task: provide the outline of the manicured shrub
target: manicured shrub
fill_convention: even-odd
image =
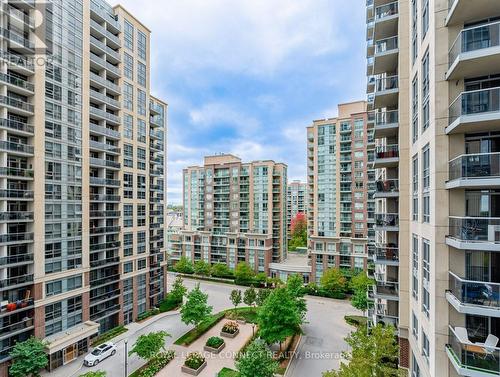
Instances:
[[[193,352],[187,355],[184,365],[192,369],[196,370],[205,362],[205,358],[199,353],[197,352]]]
[[[233,334],[237,332],[239,327],[238,323],[233,321],[229,321],[225,323],[222,329],[222,332],[230,334]]]
[[[223,339],[219,337],[213,336],[208,339],[206,343],[206,346],[217,349],[218,348],[224,343],[224,341]]]

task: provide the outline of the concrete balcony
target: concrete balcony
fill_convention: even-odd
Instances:
[[[446,26],[457,25],[462,25],[470,21],[485,19],[498,12],[498,0],[476,0],[472,1],[468,0],[449,0],[449,10],[445,22]]]
[[[383,168],[396,167],[399,163],[399,147],[396,143],[392,145],[382,146],[378,146],[375,151],[375,158],[373,164],[374,168],[378,169],[379,168]]]
[[[486,346],[482,344],[473,343],[467,339],[462,338],[466,334],[461,334],[458,327],[454,328],[450,325],[448,344],[446,344],[446,352],[451,364],[460,376],[475,377],[485,377],[500,376],[500,348],[493,346]]]
[[[0,84],[8,86],[11,91],[27,96],[34,94],[34,84],[11,75],[4,73],[0,73]]]
[[[30,285],[33,284],[34,279],[34,275],[30,274],[26,275],[16,277],[8,278],[7,278],[0,281],[0,290],[11,289],[26,285]]]
[[[98,177],[90,177],[90,185],[97,186],[105,186],[120,187],[121,183],[121,181],[119,180],[102,178]]]
[[[446,297],[448,301],[459,313],[471,315],[500,318],[500,284],[496,283],[479,281],[474,281],[463,279],[450,271],[449,274],[449,290],[446,291]]]
[[[392,76],[376,79],[375,90],[373,100],[373,105],[375,109],[390,107],[397,107],[398,103],[399,86],[398,77],[398,75]]]
[[[121,118],[118,116],[101,109],[90,106],[90,114],[96,118],[100,120],[104,120],[108,123],[112,124],[116,126],[120,126],[121,122]]]
[[[482,153],[478,154],[471,154],[459,156],[449,162],[449,180],[446,184],[447,189],[463,188],[468,189],[495,189],[500,188],[500,153]]]
[[[107,12],[107,10],[98,6],[96,3],[90,2],[90,8],[92,16],[100,21],[106,22],[107,26],[111,28],[115,32],[117,33],[121,31],[121,25],[118,21],[116,16]]]
[[[117,111],[121,110],[121,102],[104,94],[99,92],[92,89],[89,90],[91,100],[97,101],[98,103],[102,103],[106,104],[107,107],[112,109],[113,110]]]
[[[23,222],[32,222],[34,218],[34,213],[31,211],[7,211],[5,212],[0,212],[0,222],[10,223],[14,222],[18,223]]]
[[[90,123],[90,132],[97,135],[104,136],[118,140],[121,138],[121,133],[118,131],[105,127]],[[114,147],[115,148],[119,149],[120,148]]]
[[[4,177],[13,178],[24,180],[33,180],[34,174],[33,170],[31,169],[14,168],[8,167],[0,167],[0,178]]]
[[[21,135],[26,136],[32,136],[34,133],[34,128],[33,126],[26,123],[13,120],[5,118],[0,118],[0,128],[5,129],[12,133]]]
[[[399,215],[397,214],[383,213],[385,214],[375,214],[375,220],[374,229],[378,231],[396,232],[399,231]]]
[[[117,96],[121,95],[121,90],[120,86],[119,86],[113,82],[103,77],[92,72],[90,72],[90,80],[93,84],[94,85],[99,88],[106,88],[107,91],[111,94]]]
[[[384,282],[377,282],[373,287],[373,299],[382,299],[386,300],[399,301],[399,286],[398,282],[393,282],[388,281]]]
[[[446,238],[446,244],[457,249],[468,250],[493,251],[500,251],[500,218],[478,217],[454,217],[450,216],[449,221],[449,234]]]
[[[449,108],[449,124],[446,128],[446,134],[474,132],[496,130],[500,127],[500,87],[487,89],[464,92],[459,95],[452,103]]]
[[[375,251],[373,255],[373,259],[374,263],[380,265],[395,266],[399,266],[399,247],[387,244],[375,244]]]
[[[492,23],[468,28],[461,31],[454,42],[449,52],[449,68],[446,74],[446,80],[455,80],[467,77],[474,77],[488,75],[492,73],[492,67],[496,67],[500,65],[500,21]],[[498,5],[495,13],[498,12]]]
[[[375,7],[374,16],[374,30],[373,35],[375,40],[383,38],[387,38],[389,36],[398,34],[398,22],[399,16],[398,1],[394,1],[389,3],[388,3]]]
[[[98,167],[105,167],[109,169],[115,170],[119,170],[121,168],[121,164],[118,162],[108,160],[99,158],[95,158],[91,157],[90,159],[89,157],[89,163],[91,166]]]
[[[31,40],[27,39],[23,35],[19,33],[14,29],[0,28],[1,35],[8,40],[10,50],[11,48],[21,53],[32,54],[34,53],[35,44]]]
[[[34,116],[34,106],[29,103],[20,100],[11,96],[0,95],[0,105],[6,106],[12,112],[20,115],[27,116]]]
[[[392,72],[396,71],[398,63],[399,50],[398,45],[398,36],[393,36],[388,38],[382,39],[375,42],[374,64],[373,71],[373,75],[381,74],[387,72]]]
[[[28,156],[33,156],[34,154],[34,147],[30,145],[23,144],[6,141],[4,140],[0,140],[0,152],[7,152],[11,155]]]
[[[374,194],[374,198],[395,198],[399,197],[399,179],[388,179],[386,180],[380,180],[376,181],[376,191]]]
[[[394,110],[390,111],[386,111],[380,112],[375,113],[375,119],[374,134],[375,138],[383,138],[397,135],[399,128],[399,114],[398,110]]]
[[[90,21],[91,28],[91,32],[95,32],[98,36],[105,37],[106,39],[107,44],[114,48],[119,48],[121,45],[120,38],[116,35],[107,30],[104,26],[100,25],[99,23],[92,19]]]
[[[16,190],[4,189],[0,189],[0,200],[5,200],[26,201],[32,201],[34,198],[34,192],[29,190]]]

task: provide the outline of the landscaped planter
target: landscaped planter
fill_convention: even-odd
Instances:
[[[222,337],[229,338],[235,338],[239,333],[239,329],[237,329],[236,332],[232,333],[229,333],[221,331],[220,334]]]
[[[207,363],[205,360],[204,363],[200,365],[201,366],[197,369],[196,370],[189,367],[185,365],[182,365],[181,370],[183,372],[194,376],[198,376],[201,372],[207,365]]]
[[[204,347],[204,351],[210,352],[216,354],[218,354],[225,348],[226,344],[224,343],[222,343],[220,347],[219,345],[219,348],[213,348],[209,346],[205,345]]]

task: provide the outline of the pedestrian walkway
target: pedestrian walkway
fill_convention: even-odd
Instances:
[[[197,376],[202,377],[213,377],[217,375],[219,371],[225,367],[235,369],[235,356],[245,345],[252,337],[252,326],[249,324],[239,325],[239,333],[234,339],[223,338],[227,346],[217,355],[204,351],[203,348],[208,338],[215,336],[220,336],[220,332],[224,324],[227,320],[224,319],[188,347],[178,346],[169,347],[175,351],[176,355],[175,359],[170,362],[156,377],[187,376],[189,375],[181,372],[181,368],[188,353],[195,352],[200,352],[205,358],[207,362],[207,367]]]

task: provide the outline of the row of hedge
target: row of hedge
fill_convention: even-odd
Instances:
[[[174,351],[170,350],[165,352],[162,352],[155,356],[150,360],[142,367],[128,376],[130,377],[154,377],[158,373],[174,359],[175,355]]]
[[[120,325],[100,335],[93,339],[92,344],[94,347],[106,342],[128,331],[128,330],[125,326],[121,325]]]

